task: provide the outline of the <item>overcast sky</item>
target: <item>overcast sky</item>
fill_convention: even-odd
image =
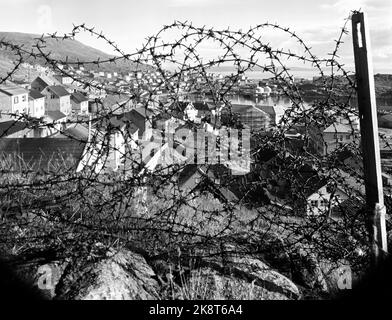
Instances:
[[[361,9],[367,12],[371,33],[374,66],[376,72],[392,72],[392,0],[267,0],[112,0],[0,0],[0,10],[2,17],[0,24],[0,31],[14,31],[34,33],[52,33],[56,31],[66,33],[71,31],[73,24],[85,23],[102,31],[118,44],[120,48],[129,53],[140,47],[147,37],[154,34],[165,24],[169,24],[176,20],[187,20],[196,25],[220,28],[240,29],[245,30],[250,27],[267,21],[290,27],[312,46],[318,55],[326,55],[330,52],[345,17],[349,14],[350,10]],[[344,61],[348,66],[352,66],[350,37],[341,52]],[[80,40],[101,50],[109,51],[104,44],[85,35]],[[283,44],[290,44],[282,39]]]

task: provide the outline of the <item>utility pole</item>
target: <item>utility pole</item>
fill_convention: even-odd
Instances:
[[[376,100],[371,50],[368,22],[365,14],[361,12],[354,12],[352,16],[352,28],[356,75],[357,87],[358,104],[360,120],[361,140],[366,194],[366,204],[368,208],[369,215],[368,220],[372,250],[372,258],[373,266],[378,265],[387,253],[387,239],[385,217],[386,213],[386,209],[384,205],[383,190],[381,170],[381,161],[379,143]]]

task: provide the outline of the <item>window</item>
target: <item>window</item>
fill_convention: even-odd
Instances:
[[[14,97],[14,102],[16,105],[19,101],[18,97]]]
[[[340,141],[343,141],[343,135],[340,135]]]
[[[346,139],[349,140],[351,139],[351,135],[346,135]]]
[[[22,102],[25,102],[26,100],[26,95],[23,95],[22,98]]]
[[[310,201],[311,207],[318,207],[318,200],[312,200]]]
[[[324,207],[328,205],[328,200],[324,199],[321,199],[320,202],[320,206],[323,206]]]

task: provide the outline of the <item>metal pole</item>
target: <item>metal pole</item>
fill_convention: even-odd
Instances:
[[[366,195],[366,203],[369,210],[369,227],[372,250],[372,261],[376,266],[387,253],[387,238],[385,220],[385,216],[386,212],[384,204],[382,179],[377,118],[377,110],[375,92],[372,60],[369,31],[366,15],[361,12],[355,12],[352,16],[352,28],[356,75],[357,87],[358,104],[360,120],[361,139]]]

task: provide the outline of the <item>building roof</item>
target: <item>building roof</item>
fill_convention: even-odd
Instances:
[[[24,94],[28,93],[28,90],[26,89],[13,84],[1,84],[0,87],[0,92],[1,92],[7,95],[12,96],[17,95]]]
[[[351,217],[358,213],[360,210],[364,208],[365,204],[361,201],[356,198],[348,198],[340,202],[331,208],[331,218],[338,218]]]
[[[11,121],[0,122],[0,138],[3,138],[10,135],[28,128],[28,122],[16,121],[11,120]]]
[[[48,86],[57,85],[61,83],[54,78],[50,76],[43,75],[39,75],[34,81],[36,81],[40,84],[46,87]]]
[[[322,132],[327,133],[351,133],[353,132],[353,128],[350,125],[338,123],[334,123],[329,126]]]
[[[89,134],[89,130],[86,126],[79,123],[74,123],[69,126],[64,130],[62,131],[64,135],[69,137],[83,141],[87,141],[88,139]]]
[[[182,101],[177,101],[173,103],[171,109],[176,110],[182,112],[184,111],[187,106],[188,106],[190,102]]]
[[[199,111],[210,111],[210,107],[207,103],[203,102],[194,102],[192,103],[196,110],[197,109]]]
[[[258,105],[254,107],[260,110],[269,114],[274,114],[275,116],[276,112],[275,107],[270,105]]]
[[[50,120],[55,121],[65,118],[66,118],[66,115],[60,111],[56,110],[52,111],[47,111],[46,117]]]
[[[54,93],[56,96],[61,97],[65,96],[69,96],[70,94],[63,86],[59,85],[54,85],[52,86],[48,86],[47,89]]]
[[[145,118],[149,118],[155,115],[156,114],[153,110],[143,107],[138,107],[136,108],[131,110],[131,112],[135,112]]]
[[[79,92],[75,92],[71,94],[71,100],[76,103],[79,103],[84,102],[89,100],[88,98],[81,93]]]
[[[30,90],[29,93],[29,98],[33,99],[36,100],[34,99],[39,99],[45,97],[45,96],[38,91],[36,90]]]
[[[42,170],[46,172],[56,172],[64,170],[75,169],[82,157],[83,151],[85,147],[85,143],[72,139],[67,138],[63,139],[39,138],[10,138],[6,139],[0,139],[0,155],[4,157],[15,157],[15,164],[19,167],[25,169],[38,170]]]
[[[187,164],[180,173],[177,180],[178,186],[182,189],[195,190],[202,186],[221,200],[225,202],[238,202],[239,198],[237,196],[230,188],[230,184],[228,183],[224,185],[215,184],[215,179],[219,178],[220,179],[228,177],[229,170],[222,165],[217,164],[215,165],[207,165]]]

